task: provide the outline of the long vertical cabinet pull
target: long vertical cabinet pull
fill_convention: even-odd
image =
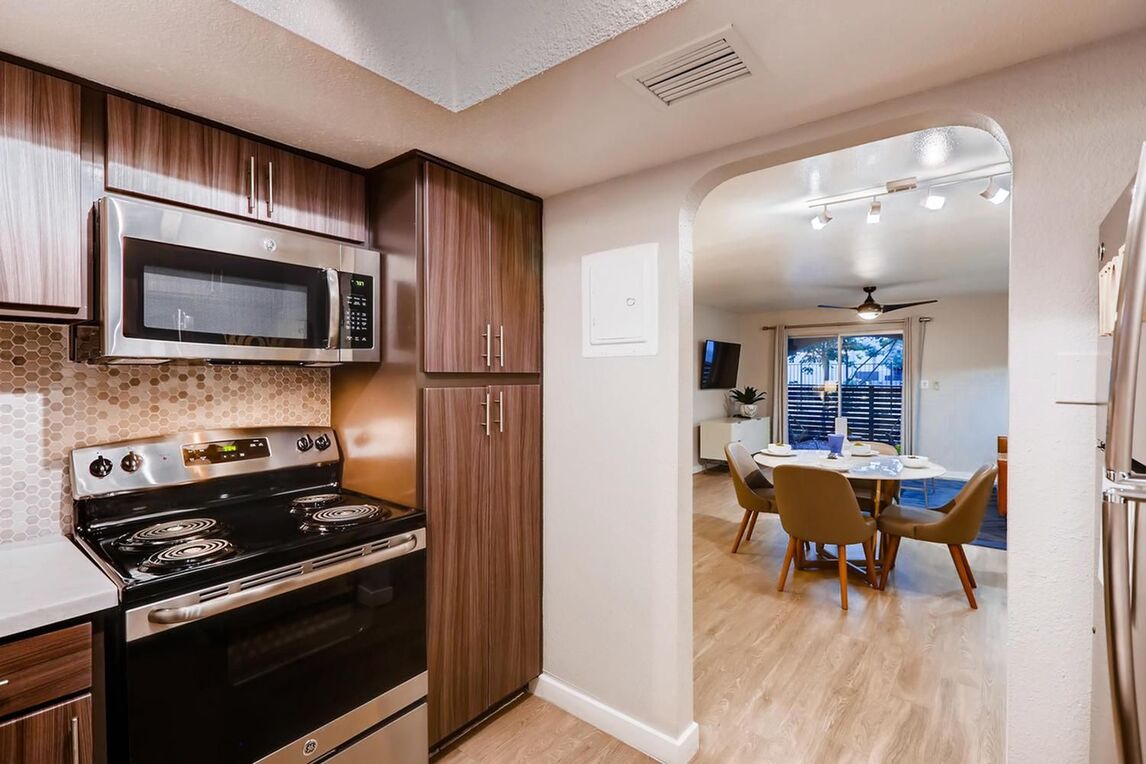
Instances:
[[[269,218],[273,214],[274,198],[273,161],[268,161],[268,173],[267,171],[268,181],[267,214]]]
[[[80,740],[79,733],[79,717],[73,716],[70,722],[70,737],[72,749],[72,758],[73,764],[81,764]]]
[[[481,425],[487,438],[491,433],[491,394],[487,391],[485,394],[483,402],[481,404],[483,411],[483,415]]]
[[[504,325],[499,325],[498,338],[498,359],[500,368],[504,368],[505,364],[504,359],[505,341],[505,330]]]
[[[499,433],[504,433],[505,429],[504,428],[505,423],[504,420],[504,391],[499,391],[498,395],[497,406],[498,407],[497,420],[498,429]]]
[[[485,328],[481,335],[484,345],[484,351],[480,354],[487,368],[491,367],[492,363],[492,339],[491,324],[486,322]]]
[[[256,202],[256,160],[254,154],[249,157],[249,168],[248,177],[249,181],[248,198],[248,214],[254,214]]]

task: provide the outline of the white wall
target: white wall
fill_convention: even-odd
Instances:
[[[943,123],[984,127],[1009,145],[1014,164],[1009,322],[1010,470],[1008,645],[1008,749],[1010,762],[1083,761],[1088,756],[1096,458],[1094,408],[1054,404],[1052,384],[1058,352],[1092,353],[1096,343],[1095,249],[1099,222],[1131,177],[1146,130],[1146,35],[1139,34],[831,118],[547,199],[544,236],[546,310],[544,548],[545,670],[671,737],[685,731],[691,718],[691,407],[692,289],[691,223],[702,196],[729,176]],[[578,258],[587,253],[642,242],[660,244],[661,354],[651,358],[593,360],[580,357]]]
[[[966,477],[981,465],[995,461],[997,435],[1008,433],[1007,343],[1007,298],[1005,294],[950,297],[941,299],[939,303],[907,309],[885,316],[887,320],[925,315],[934,318],[927,328],[920,378],[939,383],[939,387],[919,391],[918,438],[913,451],[927,455],[950,470],[953,477]],[[809,309],[741,314],[742,357],[741,372],[762,380],[771,400],[774,393],[774,332],[761,330],[762,326],[814,324],[838,321],[849,322],[846,312]],[[919,325],[913,321],[913,331],[917,346],[920,338]]]
[[[699,470],[699,423],[706,420],[722,418],[728,415],[728,391],[723,389],[700,389],[699,384],[703,343],[708,339],[741,344],[741,323],[739,315],[709,306],[693,304],[693,375],[692,379],[693,393],[693,460],[694,470]],[[737,386],[741,385],[738,377]]]

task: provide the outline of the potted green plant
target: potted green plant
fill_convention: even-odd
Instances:
[[[751,386],[747,386],[742,389],[734,389],[729,392],[730,397],[739,404],[740,416],[744,418],[754,418],[757,413],[757,403],[764,401],[767,395]]]

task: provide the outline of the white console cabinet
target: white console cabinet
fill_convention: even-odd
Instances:
[[[733,417],[704,421],[700,423],[699,459],[725,461],[724,446],[730,442],[740,442],[753,454],[765,448],[769,442],[771,429],[770,424],[770,417],[764,417],[749,419]]]

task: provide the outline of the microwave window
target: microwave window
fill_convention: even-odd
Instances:
[[[143,291],[144,295],[143,326],[148,329],[201,332],[216,334],[255,336],[270,339],[306,339],[308,332],[308,290],[306,286],[233,276],[221,272],[207,273],[157,266],[143,266]]]
[[[322,348],[330,346],[330,293],[326,270],[264,259],[203,250],[126,237],[124,243],[124,335],[161,341],[291,348]]]

